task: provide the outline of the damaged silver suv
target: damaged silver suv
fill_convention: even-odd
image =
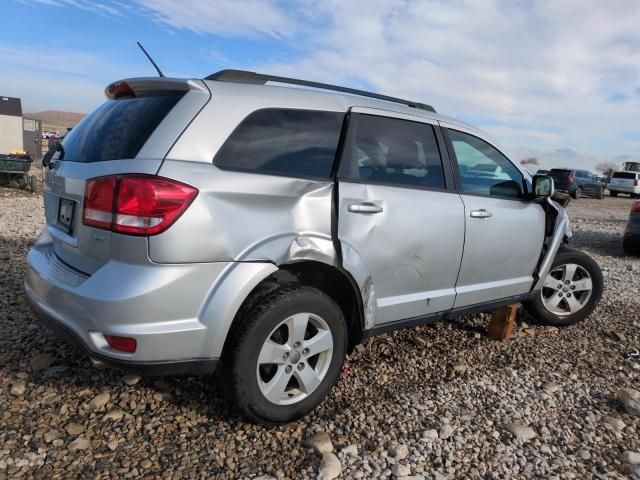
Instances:
[[[508,159],[484,132],[441,115],[428,105],[326,84],[227,70],[202,79],[135,78],[113,83],[105,90],[108,100],[70,132],[44,167],[46,228],[29,253],[25,289],[36,316],[52,330],[80,346],[95,363],[160,375],[218,373],[235,404],[250,421],[279,424],[301,417],[322,401],[338,378],[346,353],[374,334],[518,302],[540,321],[559,326],[574,324],[589,315],[600,300],[603,282],[599,267],[589,256],[564,246],[571,235],[567,215],[551,198],[554,184],[548,176],[531,177]]]

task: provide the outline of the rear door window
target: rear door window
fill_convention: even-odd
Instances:
[[[433,126],[429,124],[379,116],[360,114],[352,114],[349,124],[349,129],[340,168],[339,179],[363,182],[402,186],[441,189],[445,188],[444,172]]]
[[[159,124],[183,96],[184,92],[175,94],[147,96],[109,100],[95,110],[66,135],[62,144],[64,148],[63,160],[68,161],[87,163],[120,159],[131,159],[135,157]]]
[[[340,112],[334,112],[270,108],[255,111],[241,122],[214,157],[214,164],[220,168],[233,170],[298,177],[329,178],[331,174],[341,131],[344,114]]]
[[[636,179],[636,175],[635,173],[625,172],[614,172],[612,178],[621,179],[629,179],[634,180]]]

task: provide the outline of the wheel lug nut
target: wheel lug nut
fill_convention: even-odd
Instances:
[[[303,370],[305,365],[303,364],[305,363],[301,362],[297,365],[297,369],[299,370]]]
[[[567,284],[570,284],[570,281],[568,280],[566,280],[565,283],[565,284],[569,285]]]
[[[294,348],[299,348],[301,345],[301,343],[299,342],[295,342],[294,344]]]
[[[571,288],[571,290],[575,290],[576,287],[573,285],[569,288]]]
[[[283,359],[286,360],[288,359],[290,355],[289,352],[285,352],[283,355]]]
[[[559,284],[558,287],[558,289],[561,289],[562,288],[562,284]]]
[[[559,293],[559,297],[563,297],[563,293]]]
[[[291,373],[292,369],[292,366],[291,365],[287,365],[285,368],[285,372],[288,374]]]
[[[567,297],[571,297],[571,293],[567,293],[566,296]]]
[[[309,349],[308,348],[304,348],[302,352],[305,356],[306,355],[309,353]]]

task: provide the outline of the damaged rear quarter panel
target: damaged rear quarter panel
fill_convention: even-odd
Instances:
[[[221,170],[209,163],[165,160],[160,175],[199,187],[199,196],[176,223],[164,233],[150,238],[149,243],[149,254],[152,261],[162,263],[216,262],[226,261],[268,261],[277,265],[302,260],[315,260],[335,266],[336,256],[331,237],[331,218],[333,182]]]

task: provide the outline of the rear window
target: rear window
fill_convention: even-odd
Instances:
[[[344,113],[333,112],[284,109],[263,109],[254,112],[244,119],[229,137],[214,158],[214,164],[223,169],[227,169],[299,177],[311,177],[328,178],[331,174],[341,130]]]
[[[612,176],[612,178],[626,179],[630,179],[634,180],[636,179],[636,175],[635,173],[625,172],[614,172]]]
[[[129,159],[134,158],[159,124],[182,97],[184,93],[160,95],[112,100],[107,101],[90,114],[77,126],[67,134],[62,144],[64,148],[64,160],[87,163],[119,159]]]

